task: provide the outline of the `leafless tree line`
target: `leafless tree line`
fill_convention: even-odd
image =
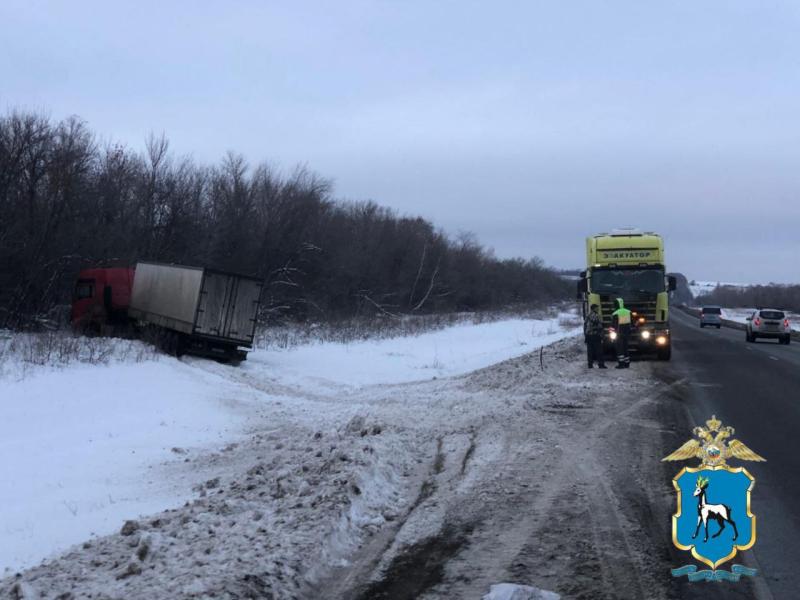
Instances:
[[[255,275],[267,281],[266,315],[303,319],[332,319],[364,313],[394,314],[486,309],[519,304],[543,304],[569,295],[569,286],[537,260],[498,260],[469,234],[452,239],[424,219],[401,216],[372,202],[351,203],[334,200],[330,182],[301,167],[285,176],[264,164],[250,166],[242,156],[230,152],[218,165],[208,166],[171,155],[166,137],[150,136],[142,153],[114,143],[102,143],[77,116],[59,122],[36,113],[12,112],[0,118],[0,326],[19,327],[60,305],[68,304],[75,276],[81,268],[132,264],[139,259],[207,266]]]

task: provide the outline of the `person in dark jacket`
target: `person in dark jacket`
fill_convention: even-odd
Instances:
[[[595,360],[598,364],[598,368],[606,369],[603,356],[602,343],[603,325],[598,310],[599,308],[597,304],[592,304],[584,323],[584,328],[585,340],[587,347],[587,352],[588,368],[593,368]]]
[[[612,321],[617,335],[616,340],[616,349],[618,361],[617,369],[630,368],[630,357],[628,351],[629,339],[631,332],[631,311],[625,308],[624,303],[622,298],[617,298],[616,300],[618,307],[612,314]]]

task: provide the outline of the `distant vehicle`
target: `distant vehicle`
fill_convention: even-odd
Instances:
[[[783,311],[774,309],[758,309],[751,316],[747,317],[746,334],[746,340],[749,342],[754,342],[759,338],[778,339],[780,344],[789,344],[791,341],[791,331],[789,319]]]
[[[703,328],[706,326],[714,326],[719,329],[723,323],[721,317],[722,311],[720,306],[704,306],[701,308],[700,321],[700,327]]]
[[[198,267],[139,262],[135,268],[85,269],[79,273],[73,298],[71,321],[76,330],[100,333],[114,332],[120,327],[152,332],[157,342],[168,352],[177,356],[187,353],[229,360],[245,360],[248,353],[240,347],[250,348],[254,340],[256,321],[263,283],[258,278]]]

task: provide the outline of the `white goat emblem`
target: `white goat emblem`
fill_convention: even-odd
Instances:
[[[731,509],[727,505],[721,504],[711,504],[706,502],[706,491],[709,485],[709,479],[702,476],[698,476],[696,487],[693,496],[698,498],[698,516],[696,529],[691,539],[697,538],[701,523],[704,527],[705,536],[703,541],[708,542],[708,520],[716,520],[720,527],[718,531],[711,537],[715,538],[719,536],[725,528],[725,522],[729,523],[733,527],[734,533],[732,540],[735,541],[738,537],[738,531],[735,523],[731,517]]]

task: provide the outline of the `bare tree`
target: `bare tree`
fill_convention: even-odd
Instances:
[[[68,303],[77,272],[83,267],[133,263],[141,259],[205,265],[257,275],[266,281],[267,313],[295,319],[320,318],[332,319],[361,314],[392,316],[409,313],[497,308],[514,304],[538,304],[569,296],[569,285],[536,260],[498,260],[469,232],[452,239],[423,218],[403,216],[374,202],[344,202],[332,198],[332,183],[301,165],[285,176],[265,163],[251,168],[243,156],[230,151],[217,166],[199,165],[189,159],[174,159],[165,134],[149,134],[141,153],[117,144],[98,145],[85,123],[75,116],[55,123],[46,116],[16,112],[0,118],[0,326],[22,326],[56,305]]]

